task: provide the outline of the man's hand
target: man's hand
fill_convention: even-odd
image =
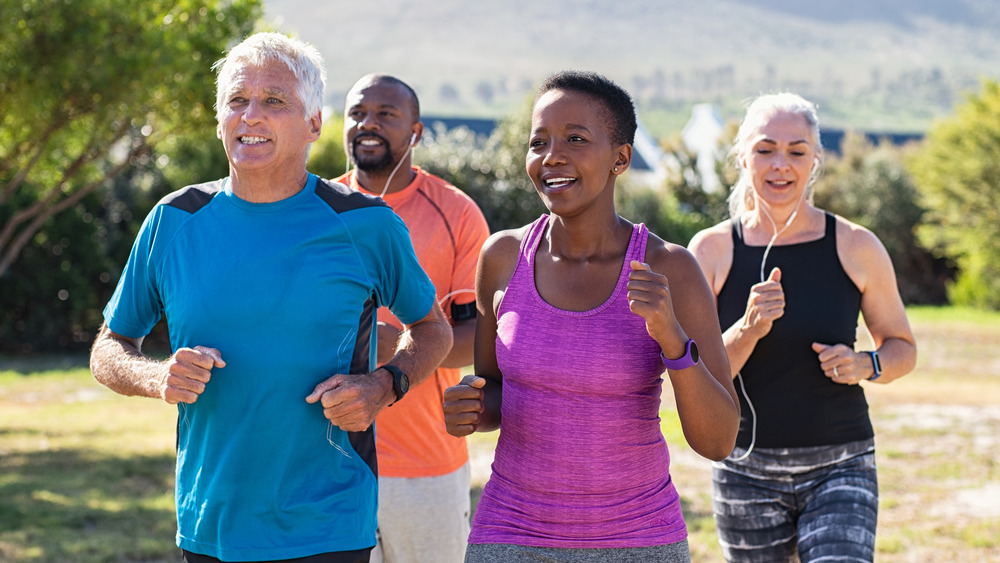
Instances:
[[[216,367],[223,368],[226,364],[222,358],[219,350],[202,346],[197,346],[193,348],[179,348],[166,363],[166,372],[162,380],[161,391],[161,398],[169,404],[186,403],[195,403],[209,381],[211,377],[211,370]]]
[[[360,432],[369,428],[380,411],[395,400],[395,395],[392,390],[392,374],[380,368],[370,374],[358,375],[338,374],[318,384],[305,400],[311,404],[319,402],[323,407],[324,416],[344,431]]]

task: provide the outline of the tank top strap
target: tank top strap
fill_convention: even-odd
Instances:
[[[832,246],[836,250],[836,218],[831,212],[825,212],[825,222],[824,245],[828,247]]]
[[[525,237],[521,242],[519,251],[520,253],[520,261],[524,261],[532,265],[534,261],[533,258],[543,235],[548,225],[550,218],[549,214],[543,214],[531,224]]]
[[[634,224],[632,234],[626,254],[623,270],[630,271],[630,260],[637,260],[641,262],[645,262],[645,256],[648,239],[648,229],[644,223]]]
[[[744,246],[743,237],[742,224],[738,216],[731,219],[731,232],[734,249],[739,248]]]

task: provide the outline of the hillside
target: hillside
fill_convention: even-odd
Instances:
[[[836,3],[806,3],[790,0],[622,0],[613,3],[590,0],[471,2],[459,0],[343,0],[323,4],[298,0],[264,0],[267,16],[279,30],[294,33],[317,46],[327,58],[329,103],[339,108],[346,91],[359,76],[376,70],[396,74],[415,87],[428,113],[501,117],[520,105],[544,75],[563,68],[585,68],[605,73],[630,90],[637,100],[642,120],[660,136],[679,129],[694,103],[708,101],[721,106],[725,118],[738,117],[744,100],[762,91],[791,88],[819,102],[824,123],[880,131],[923,131],[934,117],[945,115],[966,92],[977,90],[981,77],[1000,78],[1000,16],[993,0],[841,0]]]

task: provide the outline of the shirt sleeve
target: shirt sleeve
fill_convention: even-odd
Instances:
[[[103,314],[108,327],[114,332],[130,338],[140,338],[146,336],[163,315],[163,305],[156,279],[155,263],[153,257],[153,249],[164,210],[163,206],[157,206],[146,217],[135,240],[128,260],[114,292],[104,310]]]
[[[412,324],[424,318],[431,310],[435,302],[436,296],[434,285],[419,263],[412,244],[407,227],[399,216],[386,207],[380,210],[384,217],[376,223],[380,226],[375,230],[377,246],[369,248],[373,262],[379,266],[375,269],[377,281],[380,305],[385,306],[404,324]]]
[[[489,236],[489,227],[481,210],[469,199],[464,207],[459,221],[456,236],[456,252],[455,263],[451,286],[454,293],[447,302],[461,305],[475,302],[475,284],[478,261],[482,247]]]

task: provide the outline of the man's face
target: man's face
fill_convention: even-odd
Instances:
[[[356,85],[347,96],[345,108],[344,142],[351,160],[356,168],[365,172],[376,174],[389,172],[404,155],[415,132],[416,118],[413,114],[412,100],[403,87],[387,82],[376,82]]]
[[[305,116],[304,106],[298,95],[298,81],[290,69],[278,60],[259,67],[245,66],[236,70],[225,89],[216,134],[222,140],[231,166],[240,172],[279,170],[287,166],[304,168],[309,144],[318,138],[321,125],[321,115]]]

